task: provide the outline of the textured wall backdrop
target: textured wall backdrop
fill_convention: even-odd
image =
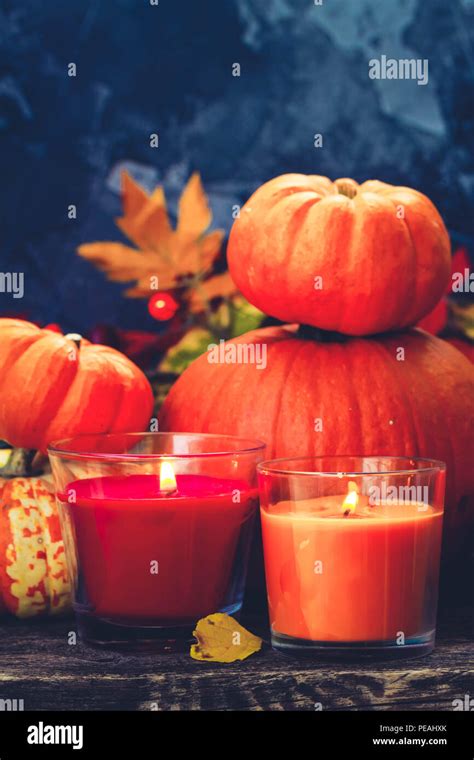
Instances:
[[[39,322],[57,321],[70,330],[84,330],[101,321],[137,328],[157,327],[146,314],[145,304],[120,298],[121,287],[105,282],[103,276],[74,254],[78,243],[100,239],[122,239],[112,220],[119,211],[119,169],[126,167],[149,188],[162,181],[172,202],[192,170],[199,169],[211,199],[216,225],[230,229],[232,204],[242,202],[259,183],[281,172],[300,171],[408,184],[426,192],[438,204],[456,240],[472,241],[472,205],[474,198],[474,0],[324,0],[321,6],[310,0],[159,0],[158,6],[144,0],[3,0],[0,6],[0,88],[1,190],[0,271],[25,271],[25,296],[22,301],[0,293],[1,313],[20,312]],[[368,77],[368,60],[381,56],[429,59],[429,82],[373,80]],[[68,220],[67,205],[77,204],[77,220]],[[159,148],[150,148],[150,133],[159,133]],[[314,133],[323,135],[323,147],[314,148]],[[68,63],[77,65],[77,77],[68,77]],[[241,77],[232,76],[232,63],[241,65]]]

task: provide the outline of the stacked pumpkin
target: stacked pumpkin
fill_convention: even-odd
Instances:
[[[232,343],[265,344],[267,352],[266,368],[259,372],[253,364],[211,364],[205,354],[195,361],[174,385],[162,409],[161,425],[164,430],[230,433],[265,440],[269,457],[333,455],[378,455],[423,456],[447,462],[446,547],[454,552],[473,521],[474,470],[473,466],[474,369],[466,357],[448,343],[418,329],[407,329],[430,311],[445,291],[450,277],[450,242],[444,223],[431,201],[418,191],[371,180],[360,185],[353,180],[289,174],[271,180],[258,189],[240,211],[230,235],[228,251],[229,268],[237,286],[251,303],[273,317],[296,324],[261,329],[236,338]]]
[[[39,472],[44,466],[46,447],[51,441],[84,433],[126,432],[143,430],[149,422],[153,401],[151,388],[143,373],[127,358],[112,348],[91,344],[76,334],[64,336],[48,329],[41,329],[25,321],[13,319],[0,319],[0,438],[16,448],[1,453],[4,466],[0,468],[0,613],[7,610],[19,617],[61,613],[70,607],[70,589],[64,549],[51,481],[47,474]]]

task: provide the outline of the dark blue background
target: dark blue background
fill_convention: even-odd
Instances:
[[[83,331],[102,321],[142,329],[157,327],[146,312],[146,302],[122,299],[120,286],[108,283],[94,268],[74,254],[78,244],[99,239],[122,239],[112,220],[120,211],[118,176],[124,166],[149,187],[163,181],[172,206],[189,174],[197,168],[210,195],[217,226],[230,229],[232,205],[243,201],[259,183],[281,172],[299,171],[363,179],[372,178],[418,187],[437,203],[456,241],[471,242],[474,189],[473,127],[474,79],[474,0],[326,0],[318,7],[313,0],[159,0],[158,7],[142,0],[10,0],[0,4],[0,118],[1,168],[0,271],[25,271],[25,298],[21,301],[0,293],[0,313],[20,312],[39,322],[59,321],[65,329]],[[368,78],[368,60],[381,56],[429,58],[429,84],[423,88],[412,81],[373,81]],[[76,203],[78,220],[67,220],[67,205]],[[314,133],[323,133],[324,148],[313,148]],[[149,136],[158,131],[160,148],[150,148]],[[66,74],[70,61],[78,65],[75,79]],[[241,63],[241,78],[231,76],[234,61]]]

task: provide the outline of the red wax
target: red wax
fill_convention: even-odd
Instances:
[[[157,475],[134,475],[129,476],[92,478],[72,482],[60,498],[68,514],[71,528],[75,531],[80,584],[78,597],[84,598],[97,616],[170,625],[192,621],[219,610],[225,601],[240,535],[243,529],[248,529],[257,504],[257,491],[241,480],[221,479],[200,475],[178,475],[176,492],[161,492]],[[75,494],[74,504],[68,495]]]

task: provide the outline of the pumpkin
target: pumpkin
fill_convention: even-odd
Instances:
[[[252,304],[267,314],[286,322],[295,322],[352,335],[364,335],[400,329],[415,324],[435,306],[447,287],[451,268],[449,236],[439,213],[428,198],[416,190],[372,180],[359,184],[349,177],[332,182],[328,177],[287,174],[271,180],[258,188],[241,210],[232,227],[228,247],[229,268],[236,285]]]
[[[474,470],[472,466],[474,401],[474,368],[462,354],[443,340],[417,329],[376,338],[348,338],[340,342],[327,342],[308,337],[311,330],[285,326],[265,328],[249,333],[222,345],[224,358],[226,346],[244,344],[248,357],[252,346],[266,347],[266,369],[247,363],[210,363],[206,353],[194,361],[173,386],[161,410],[160,430],[232,434],[262,440],[267,443],[266,458],[323,455],[378,455],[423,456],[447,462],[447,499],[445,521],[448,543],[463,536],[468,525],[472,524],[473,512],[467,501],[468,494],[474,494]]]
[[[153,404],[151,388],[144,374],[130,360],[114,349],[104,346],[92,344],[76,335],[62,335],[18,319],[0,319],[0,438],[13,446],[44,451],[50,441],[83,433],[129,432],[143,430],[149,422]]]
[[[59,519],[52,487],[45,479],[38,477],[0,479],[0,613],[7,611],[22,619],[40,615],[55,615],[69,611],[71,604],[71,592],[66,564],[64,544],[61,535]]]
[[[471,363],[474,363],[474,342],[465,339],[461,337],[454,336],[445,338],[446,341],[457,348],[458,350],[466,356]]]
[[[130,360],[114,349],[90,343],[77,335],[61,335],[56,329],[41,329],[30,323],[15,319],[0,319],[0,437],[16,448],[0,472],[0,613],[8,611],[20,617],[60,613],[70,608],[70,589],[58,516],[52,487],[47,478],[38,476],[31,468],[36,450],[44,452],[50,441],[83,433],[143,431],[149,422],[153,404],[153,395],[146,377]]]

